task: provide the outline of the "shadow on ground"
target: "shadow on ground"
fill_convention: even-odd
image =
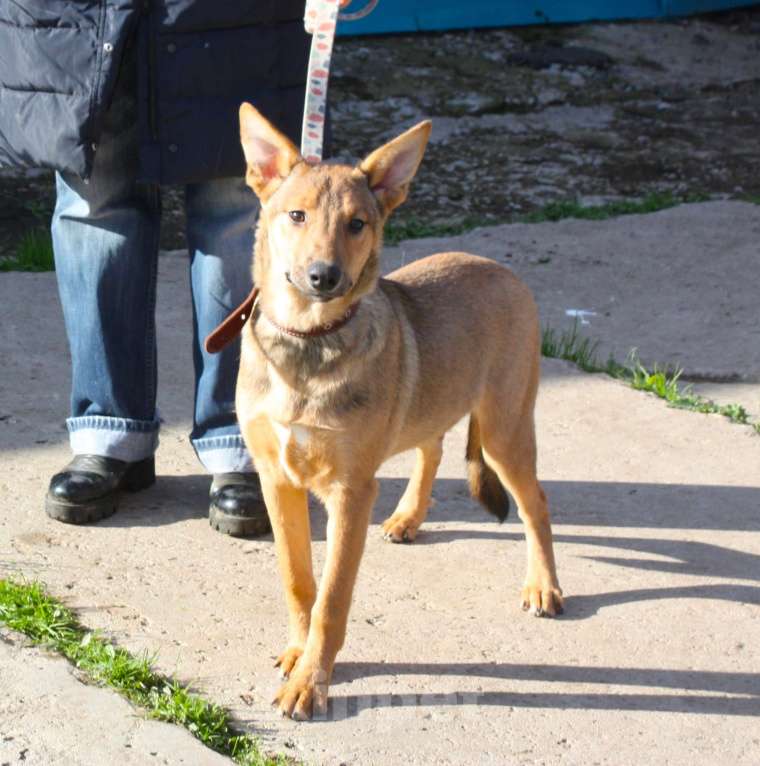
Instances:
[[[760,674],[640,668],[629,668],[497,663],[360,663],[350,662],[337,664],[333,684],[348,682],[369,676],[401,676],[418,675],[493,679],[527,682],[549,682],[553,684],[586,684],[615,687],[615,692],[588,691],[575,693],[557,692],[452,692],[444,694],[418,694],[334,695],[330,700],[325,720],[335,720],[357,716],[363,709],[382,707],[405,707],[428,708],[459,705],[562,709],[646,711],[730,715],[760,715]],[[616,687],[648,687],[659,691],[651,693],[620,690]],[[661,689],[677,689],[679,693],[659,693]],[[724,695],[743,695],[730,698]]]
[[[691,598],[728,601],[760,605],[760,588],[745,583],[760,581],[760,556],[708,542],[679,539],[679,530],[760,530],[760,488],[554,481],[543,484],[556,511],[554,519],[556,529],[566,525],[606,528],[655,528],[662,536],[555,533],[555,542],[563,546],[582,546],[579,558],[641,571],[746,581],[631,590],[569,597],[564,620],[587,619],[606,607],[633,602]],[[514,511],[506,524],[484,529],[481,523],[490,517],[467,496],[464,481],[440,478],[433,491],[439,500],[413,546],[443,545],[472,540],[520,544],[524,538]],[[207,516],[208,478],[197,475],[182,477],[164,477],[152,488],[138,496],[127,497],[119,513],[99,524],[105,527],[161,526]],[[383,479],[372,523],[379,523],[390,514],[405,484],[404,480]],[[326,514],[313,502],[311,511],[312,533],[314,540],[325,540]],[[588,548],[600,550],[598,555],[590,553]]]
[[[615,482],[544,481],[554,524],[602,527],[662,528],[691,530],[760,531],[760,487]],[[203,475],[161,476],[153,487],[138,495],[126,496],[119,514],[100,524],[117,527],[161,526],[207,515],[209,478]],[[437,522],[481,522],[490,518],[470,497],[465,481],[457,479],[437,479],[434,486],[433,496],[436,502],[415,544],[420,545],[443,543],[458,539],[477,538],[503,538],[506,532],[495,523],[493,532],[467,528],[435,529]],[[373,515],[373,523],[380,523],[391,513],[406,484],[406,479],[381,478],[379,495]],[[318,503],[312,500],[311,520],[314,539],[324,539],[325,515]],[[512,503],[509,520],[515,521],[517,517]]]

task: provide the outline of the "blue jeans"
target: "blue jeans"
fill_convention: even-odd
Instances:
[[[157,263],[159,249],[160,187],[137,182],[137,142],[134,95],[121,89],[115,96],[96,155],[93,174],[86,182],[75,176],[57,174],[57,200],[52,226],[57,279],[72,359],[71,417],[66,421],[74,454],[96,454],[134,462],[151,456],[157,448],[160,421],[156,407],[157,376],[155,316]],[[195,387],[194,422],[190,439],[203,466],[211,473],[252,470],[252,464],[243,443],[234,411],[234,396],[240,343],[232,344],[218,355],[208,355],[202,347],[203,338],[247,296],[251,286],[250,268],[257,208],[255,198],[241,177],[187,185],[185,196],[192,296]]]

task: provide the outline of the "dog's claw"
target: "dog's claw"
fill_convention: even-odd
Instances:
[[[419,524],[411,517],[405,514],[395,513],[383,523],[383,539],[393,543],[412,543],[416,536]]]
[[[551,618],[559,615],[563,613],[563,600],[561,590],[555,585],[547,585],[543,587],[536,585],[531,585],[523,588],[521,600],[521,609],[536,617],[544,617]]]
[[[311,671],[301,668],[300,672],[294,673],[287,682],[282,685],[275,698],[274,704],[282,715],[298,721],[307,720],[327,709],[327,697],[328,685],[324,671]]]
[[[295,646],[289,646],[277,659],[273,666],[279,669],[279,677],[287,680],[298,662],[303,652],[302,648]]]

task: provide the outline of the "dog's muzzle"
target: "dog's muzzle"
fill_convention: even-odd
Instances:
[[[351,287],[351,284],[339,266],[322,261],[318,261],[309,265],[305,273],[305,280],[300,279],[289,272],[284,273],[287,281],[308,298],[319,301],[325,302],[345,295]]]

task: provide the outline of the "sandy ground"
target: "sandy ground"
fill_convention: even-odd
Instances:
[[[757,764],[760,757],[760,587],[760,437],[721,418],[668,409],[662,402],[600,375],[585,374],[558,360],[545,360],[537,414],[541,472],[553,513],[559,576],[568,601],[563,618],[537,621],[518,610],[518,594],[526,562],[522,530],[514,515],[500,527],[468,498],[464,481],[464,422],[449,434],[429,520],[413,546],[383,543],[378,524],[393,510],[411,466],[410,455],[396,457],[380,470],[381,490],[358,583],[346,643],[336,668],[328,720],[299,724],[276,717],[267,705],[278,684],[272,661],[285,642],[286,616],[271,540],[241,541],[220,536],[207,525],[206,482],[186,441],[191,401],[190,320],[185,260],[174,254],[161,259],[159,288],[160,406],[167,421],[157,459],[160,479],[152,489],[126,499],[119,514],[94,527],[77,528],[53,523],[41,510],[48,477],[69,459],[64,429],[68,392],[68,363],[53,275],[0,274],[0,455],[0,574],[39,578],[76,610],[84,623],[133,650],[159,651],[158,669],[175,674],[231,709],[268,747],[314,764],[715,764]],[[573,221],[478,231],[447,243],[409,242],[386,254],[387,267],[442,247],[474,250],[509,263],[534,288],[545,321],[562,326],[567,308],[597,310],[586,330],[617,354],[636,344],[642,356],[741,379],[752,398],[760,367],[757,305],[752,292],[760,277],[758,208],[738,203],[712,203],[599,223]],[[0,763],[134,763],[129,732],[146,728],[137,714],[105,692],[82,688],[65,665],[18,644],[0,647]],[[163,750],[147,739],[142,752],[164,763],[214,763],[215,756],[177,734],[154,733]],[[316,504],[312,511],[317,566],[324,557],[324,514]],[[544,278],[540,259],[551,251],[554,279]],[[711,383],[716,399],[733,394]]]

